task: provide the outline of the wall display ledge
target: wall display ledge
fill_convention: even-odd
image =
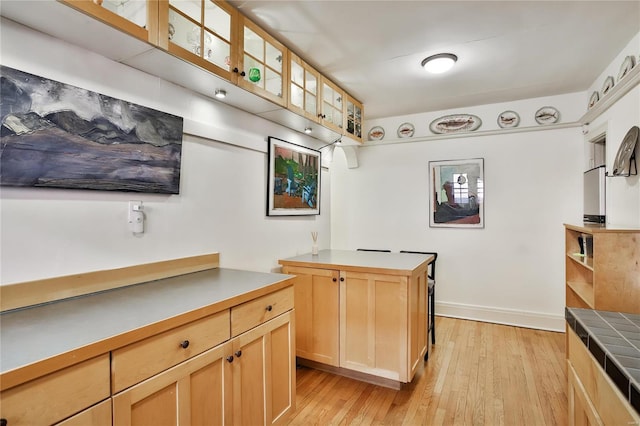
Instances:
[[[561,332],[565,332],[565,319],[563,314],[556,315],[537,312],[531,312],[516,310],[456,303],[436,302],[436,315],[441,316],[507,325],[530,328],[548,331]]]
[[[592,108],[587,111],[579,120],[579,122],[585,125],[589,124],[603,113],[631,90],[640,84],[640,65],[636,65],[633,69],[604,96],[599,99]]]
[[[490,136],[516,133],[563,129],[583,126],[581,122],[570,122],[566,123],[512,128],[504,128],[491,130],[467,132],[421,136],[410,138],[395,139],[376,141],[366,141],[361,147],[408,143],[425,142],[449,139],[456,139],[468,137]]]

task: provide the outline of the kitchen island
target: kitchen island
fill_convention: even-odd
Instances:
[[[428,351],[428,293],[427,274],[428,266],[434,259],[432,255],[340,250],[321,250],[317,255],[307,254],[279,260],[284,273],[296,276],[294,287],[296,306],[296,343],[298,363],[378,384],[395,388],[411,381]]]

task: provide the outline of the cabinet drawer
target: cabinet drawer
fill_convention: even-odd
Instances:
[[[112,352],[112,385],[114,393],[122,390],[209,349],[229,339],[230,335],[229,326],[230,317],[228,309],[219,313],[167,331],[119,349]]]
[[[231,313],[231,330],[232,336],[236,336],[269,320],[287,311],[293,309],[294,301],[294,294],[293,285],[286,288],[250,301],[232,308]]]
[[[0,417],[7,420],[7,424],[12,426],[19,425],[53,424],[109,397],[109,355],[105,354],[61,370],[2,392],[0,396]]]

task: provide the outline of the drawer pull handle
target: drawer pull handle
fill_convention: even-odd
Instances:
[[[266,311],[270,311],[268,312],[272,311],[273,308],[272,305],[268,305],[266,308]]]
[[[232,355],[229,356],[225,359],[230,363],[232,363],[234,358]]]
[[[239,358],[240,357],[242,356],[242,352],[243,351],[239,350],[235,352],[235,356]]]
[[[180,343],[180,346],[184,349],[188,348],[188,347],[190,343],[188,340],[185,340]]]

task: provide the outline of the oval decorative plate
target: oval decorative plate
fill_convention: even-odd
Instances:
[[[385,132],[383,128],[379,126],[375,126],[370,130],[368,134],[368,138],[370,141],[374,141],[381,140],[385,137]]]
[[[601,90],[602,96],[605,96],[613,87],[615,85],[613,76],[608,76],[605,81]]]
[[[535,114],[535,119],[538,124],[552,124],[558,122],[560,116],[559,112],[555,107],[546,106],[539,109]]]
[[[625,136],[619,147],[613,166],[613,176],[631,176],[631,158],[635,150],[635,147],[640,135],[640,128],[637,126],[632,126]]]
[[[628,73],[635,65],[635,60],[634,56],[627,56],[623,62],[620,69],[618,77],[618,82],[624,77],[628,74]]]
[[[520,118],[516,112],[508,110],[503,112],[498,116],[497,121],[499,127],[504,128],[510,128],[519,126]]]
[[[410,123],[407,122],[400,125],[397,130],[397,136],[400,138],[406,138],[413,137],[415,130],[414,125]]]
[[[457,114],[455,115],[449,115],[441,117],[432,121],[429,127],[432,132],[438,134],[459,132],[466,131],[475,131],[481,126],[482,122],[480,118],[474,115],[468,114]]]
[[[599,93],[596,91],[594,91],[591,96],[589,100],[588,106],[589,110],[591,108],[598,102],[599,98]]]

